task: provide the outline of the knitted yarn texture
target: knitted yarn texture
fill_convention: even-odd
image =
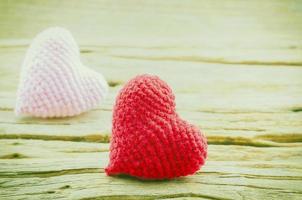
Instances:
[[[110,152],[110,162],[108,166],[105,170],[108,175],[117,175],[122,174],[134,176],[143,179],[171,179],[177,177],[193,174],[204,164],[207,156],[207,141],[205,135],[195,126],[190,124],[179,117],[175,110],[175,98],[170,88],[166,83],[156,76],[148,75],[140,75],[129,81],[122,89],[117,97],[113,113],[113,122]]]
[[[94,71],[84,66],[81,62],[79,49],[70,32],[62,28],[54,27],[56,28],[50,28],[42,32],[34,39],[27,52],[23,63],[20,81],[17,96],[15,111],[16,115],[40,117],[45,118],[74,116],[89,110],[96,106],[103,101],[108,90],[108,85],[104,78],[101,74]]]

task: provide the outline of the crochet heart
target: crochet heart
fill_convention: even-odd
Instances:
[[[205,135],[201,133],[198,128],[181,119],[175,111],[175,98],[171,90],[167,84],[156,76],[146,75],[142,75],[136,77],[127,83],[118,95],[114,109],[113,118],[113,124],[110,151],[110,162],[108,166],[105,170],[108,175],[115,175],[124,174],[134,176],[143,179],[170,179],[195,173],[205,162],[207,155],[207,143]]]
[[[98,105],[104,98],[108,90],[107,83],[102,75],[86,67],[81,63],[79,49],[70,32],[62,28],[49,28],[41,33],[35,38],[27,52],[22,68],[21,78],[17,94],[17,100],[15,110],[16,115],[22,115],[47,118],[48,117],[62,117],[78,115]]]

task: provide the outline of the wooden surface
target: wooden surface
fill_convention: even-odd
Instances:
[[[0,2],[0,199],[184,199],[302,199],[302,16],[302,1],[271,0],[267,1],[197,1],[71,1],[5,0]],[[172,87],[176,96],[177,110],[183,118],[199,126],[207,135],[209,142],[209,157],[205,166],[195,175],[168,181],[154,181],[146,182],[127,177],[107,177],[103,171],[108,162],[108,154],[112,107],[117,93],[125,82],[134,76],[142,73],[150,73],[158,75]],[[16,118],[13,112],[20,67],[29,43],[36,34],[48,26],[62,26],[67,28],[73,33],[81,48],[81,58],[86,65],[102,73],[110,83],[110,93],[104,104],[89,112],[73,118],[53,119]]]

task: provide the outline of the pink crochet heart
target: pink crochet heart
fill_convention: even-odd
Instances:
[[[104,98],[108,90],[107,83],[102,75],[86,67],[81,63],[79,49],[70,32],[62,28],[49,28],[41,33],[35,38],[27,52],[22,69],[20,84],[18,89],[16,106],[15,111],[16,115],[21,115],[48,118],[53,117],[59,117],[74,116],[89,110],[98,105]]]

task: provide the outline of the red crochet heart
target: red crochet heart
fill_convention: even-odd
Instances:
[[[181,119],[175,111],[175,98],[171,90],[167,84],[156,76],[146,75],[142,75],[136,77],[128,82],[120,92],[117,98],[113,115],[113,123],[110,153],[110,162],[108,166],[105,170],[108,175],[115,175],[124,174],[134,176],[143,179],[170,179],[195,173],[205,162],[207,155],[207,143],[205,135],[201,133],[198,128]]]

